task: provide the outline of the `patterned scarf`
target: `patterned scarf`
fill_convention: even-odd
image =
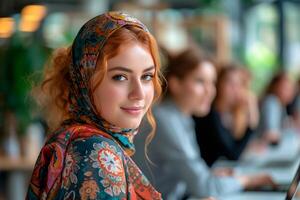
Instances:
[[[105,43],[111,34],[115,31],[124,26],[129,25],[138,27],[145,31],[149,30],[140,22],[129,16],[121,13],[109,12],[94,18],[87,22],[81,29],[75,39],[72,48],[73,63],[70,67],[71,81],[72,79],[70,97],[72,101],[70,108],[72,118],[63,122],[62,127],[49,136],[46,143],[42,149],[34,168],[26,199],[78,199],[79,195],[83,199],[105,199],[109,194],[110,199],[130,199],[134,200],[141,199],[161,199],[161,195],[152,186],[130,157],[134,150],[132,139],[137,130],[133,129],[124,129],[114,126],[107,122],[98,115],[92,102],[89,83],[91,76],[95,70],[98,58]],[[100,135],[106,138],[114,139],[120,148],[126,151],[123,161],[118,157],[122,155],[116,146],[110,144],[105,140],[100,143],[87,144],[89,138]],[[80,141],[81,145],[72,147],[69,147],[72,141]],[[77,151],[83,151],[88,155],[83,159]],[[80,169],[84,169],[85,173],[74,173]],[[93,161],[93,164],[86,165],[88,161]],[[94,181],[98,180],[99,185]],[[73,186],[78,188],[73,190]],[[126,184],[123,182],[126,178]],[[114,172],[118,169],[118,173]]]
[[[105,43],[111,34],[112,34],[117,30],[127,25],[135,26],[140,28],[147,32],[148,30],[141,22],[134,18],[119,12],[109,12],[96,17],[87,22],[80,30],[76,37],[72,46],[72,58],[73,62],[70,68],[71,80],[72,78],[71,92],[70,96],[73,103],[70,108],[71,115],[75,120],[95,125],[99,129],[110,134],[115,139],[116,139],[129,155],[132,155],[135,151],[133,143],[133,138],[137,131],[136,129],[122,129],[109,123],[99,116],[91,100],[91,94],[89,90],[90,86],[90,78],[96,68],[98,58]]]

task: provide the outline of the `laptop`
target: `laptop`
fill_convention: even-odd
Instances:
[[[300,165],[299,165],[296,173],[292,181],[292,183],[291,183],[287,192],[285,200],[292,200],[292,199],[295,195],[297,191],[298,186],[300,179]]]
[[[263,200],[269,199],[276,200],[292,200],[295,195],[297,191],[298,186],[300,179],[300,164],[299,164],[295,175],[287,190],[286,190],[283,192],[272,192],[268,191],[268,192],[263,191],[259,191],[243,192],[238,194],[232,195],[222,198],[219,199],[224,200],[250,200],[248,199]]]

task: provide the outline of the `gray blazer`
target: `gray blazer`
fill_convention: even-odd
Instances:
[[[259,134],[263,134],[267,131],[273,131],[277,134],[281,134],[282,130],[283,130],[285,121],[287,118],[287,114],[285,109],[281,104],[277,96],[271,95],[266,96],[263,101],[261,107],[261,111],[260,115],[261,115],[260,119],[259,128],[258,130]]]
[[[154,165],[146,161],[144,149],[145,143],[145,139],[151,129],[148,124],[144,122],[140,130],[135,139],[136,152],[133,158],[141,169],[155,186],[158,191],[160,191],[165,199],[175,200],[180,199],[186,194],[196,197],[218,196],[243,190],[240,184],[234,177],[217,177],[213,175],[203,159],[201,158],[199,149],[196,140],[193,120],[191,116],[186,116],[178,110],[175,104],[171,100],[167,100],[156,106],[153,110],[157,125],[156,134],[149,146],[147,154]]]

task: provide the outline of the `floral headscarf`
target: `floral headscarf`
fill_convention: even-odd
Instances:
[[[71,98],[73,103],[70,110],[73,117],[77,120],[91,123],[100,129],[108,133],[115,138],[130,155],[134,153],[133,137],[137,130],[133,129],[122,129],[109,123],[99,116],[91,100],[91,94],[89,90],[90,86],[90,78],[96,68],[98,58],[105,43],[111,34],[112,34],[117,30],[127,25],[135,26],[140,28],[147,32],[148,32],[147,28],[138,20],[128,15],[118,12],[109,12],[96,17],[87,22],[80,30],[76,37],[72,46],[72,63],[70,67],[70,72],[72,81]]]
[[[156,200],[161,199],[161,196],[150,183],[130,157],[134,150],[132,139],[136,131],[133,129],[121,129],[110,124],[100,117],[97,113],[93,104],[89,90],[91,74],[95,71],[98,58],[105,43],[111,34],[120,28],[127,25],[136,26],[147,32],[146,27],[137,20],[125,14],[114,12],[108,12],[92,19],[83,26],[76,37],[72,46],[72,56],[73,62],[70,67],[71,81],[72,79],[70,96],[72,103],[70,109],[71,115],[71,119],[65,121],[62,126],[49,136],[37,159],[32,175],[27,194],[26,199],[62,199],[66,200],[85,199],[124,199],[139,200],[137,199]]]

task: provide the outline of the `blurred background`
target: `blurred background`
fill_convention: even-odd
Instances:
[[[27,189],[28,179],[39,151],[43,144],[47,127],[36,106],[31,99],[30,94],[33,83],[40,80],[44,65],[52,51],[59,47],[70,45],[80,27],[85,21],[94,16],[109,10],[122,10],[136,17],[146,24],[157,39],[161,47],[172,54],[176,54],[192,43],[196,44],[212,55],[219,64],[234,61],[241,63],[251,72],[253,77],[252,88],[258,96],[262,93],[272,77],[278,70],[284,70],[295,80],[299,77],[300,71],[300,0],[159,0],[133,0],[127,1],[109,0],[0,0],[0,7],[0,199],[23,199]]]

